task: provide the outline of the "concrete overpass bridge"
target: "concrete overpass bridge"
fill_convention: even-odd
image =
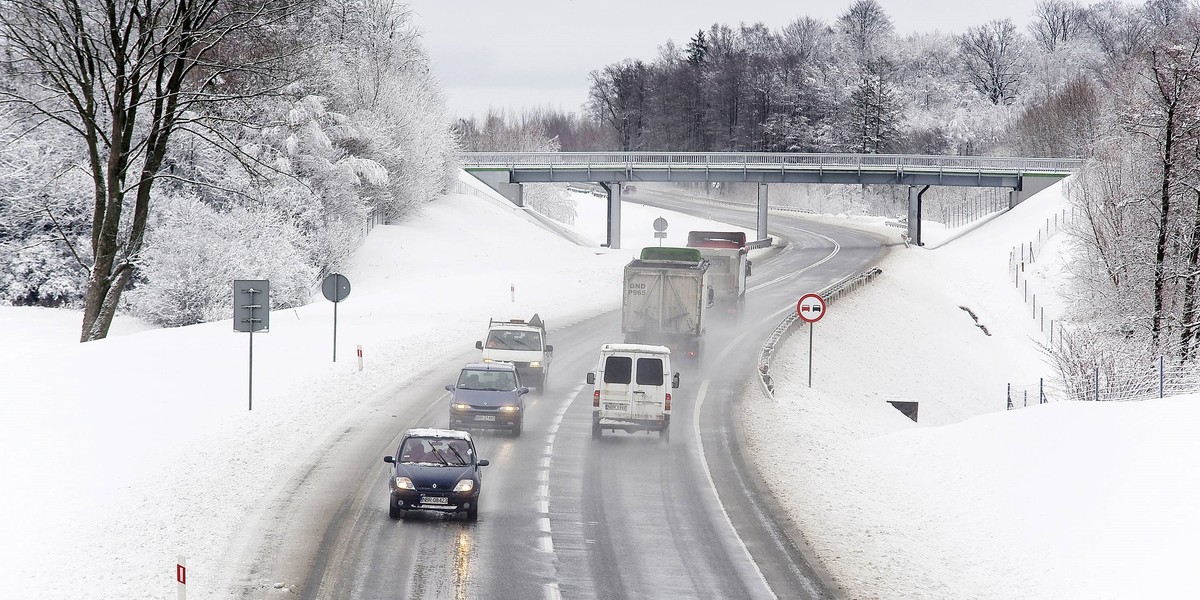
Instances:
[[[608,193],[608,246],[620,248],[620,205],[622,184],[633,182],[726,182],[757,183],[759,187],[757,210],[757,238],[767,238],[768,185],[773,184],[806,183],[907,185],[909,193],[908,234],[913,243],[920,244],[921,196],[931,185],[1008,188],[1010,208],[1082,167],[1082,159],[914,155],[758,153],[597,152],[590,153],[522,152],[468,152],[460,155],[462,168],[518,205],[523,205],[521,185],[525,183],[584,182],[600,184]]]

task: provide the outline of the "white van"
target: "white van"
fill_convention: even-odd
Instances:
[[[594,439],[601,436],[602,430],[647,431],[658,431],[663,441],[668,441],[671,409],[671,389],[679,387],[679,373],[671,373],[670,350],[666,346],[638,344],[606,344],[601,347],[597,370],[587,374],[587,383],[594,385],[592,435]]]

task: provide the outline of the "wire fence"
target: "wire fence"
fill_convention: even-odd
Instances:
[[[1007,409],[1012,409],[1058,401],[1132,401],[1159,398],[1174,395],[1200,392],[1200,364],[1194,361],[1188,362],[1160,357],[1155,360],[1147,360],[1135,365],[1124,367],[1109,365],[1096,366],[1088,372],[1082,372],[1068,377],[1043,379],[1036,385],[1008,385]]]
[[[1027,266],[1036,262],[1042,250],[1051,237],[1065,229],[1073,217],[1073,208],[1066,208],[1050,217],[1046,218],[1045,222],[1029,240],[1013,246],[1009,258],[1009,274],[1024,303],[1029,307],[1029,316],[1038,322],[1039,331],[1048,336],[1050,347],[1062,346],[1065,333],[1061,320],[1055,318],[1054,314],[1047,315],[1043,294],[1043,302],[1039,303],[1037,285],[1031,288],[1026,271]]]
[[[774,384],[770,369],[770,364],[775,348],[796,329],[792,327],[799,319],[797,313],[793,311],[778,324],[761,347],[758,365],[758,371],[762,388],[768,398],[774,400]],[[831,304],[844,295],[857,290],[871,282],[883,272],[880,268],[876,267],[869,270],[849,276],[829,286],[818,292],[827,304]]]

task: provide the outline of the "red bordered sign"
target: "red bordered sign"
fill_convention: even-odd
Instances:
[[[800,319],[808,323],[814,323],[820,320],[826,312],[827,306],[825,301],[818,294],[810,293],[801,297],[798,301],[796,311]]]

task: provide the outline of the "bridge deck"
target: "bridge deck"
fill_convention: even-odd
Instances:
[[[1029,176],[1062,178],[1081,167],[1081,159],[1040,159],[1001,157],[849,154],[727,153],[665,153],[643,152],[593,153],[499,153],[474,152],[461,154],[463,169],[476,173],[508,173],[508,183],[554,182],[685,182],[708,181],[771,183],[891,184],[1022,188],[1022,178]]]

